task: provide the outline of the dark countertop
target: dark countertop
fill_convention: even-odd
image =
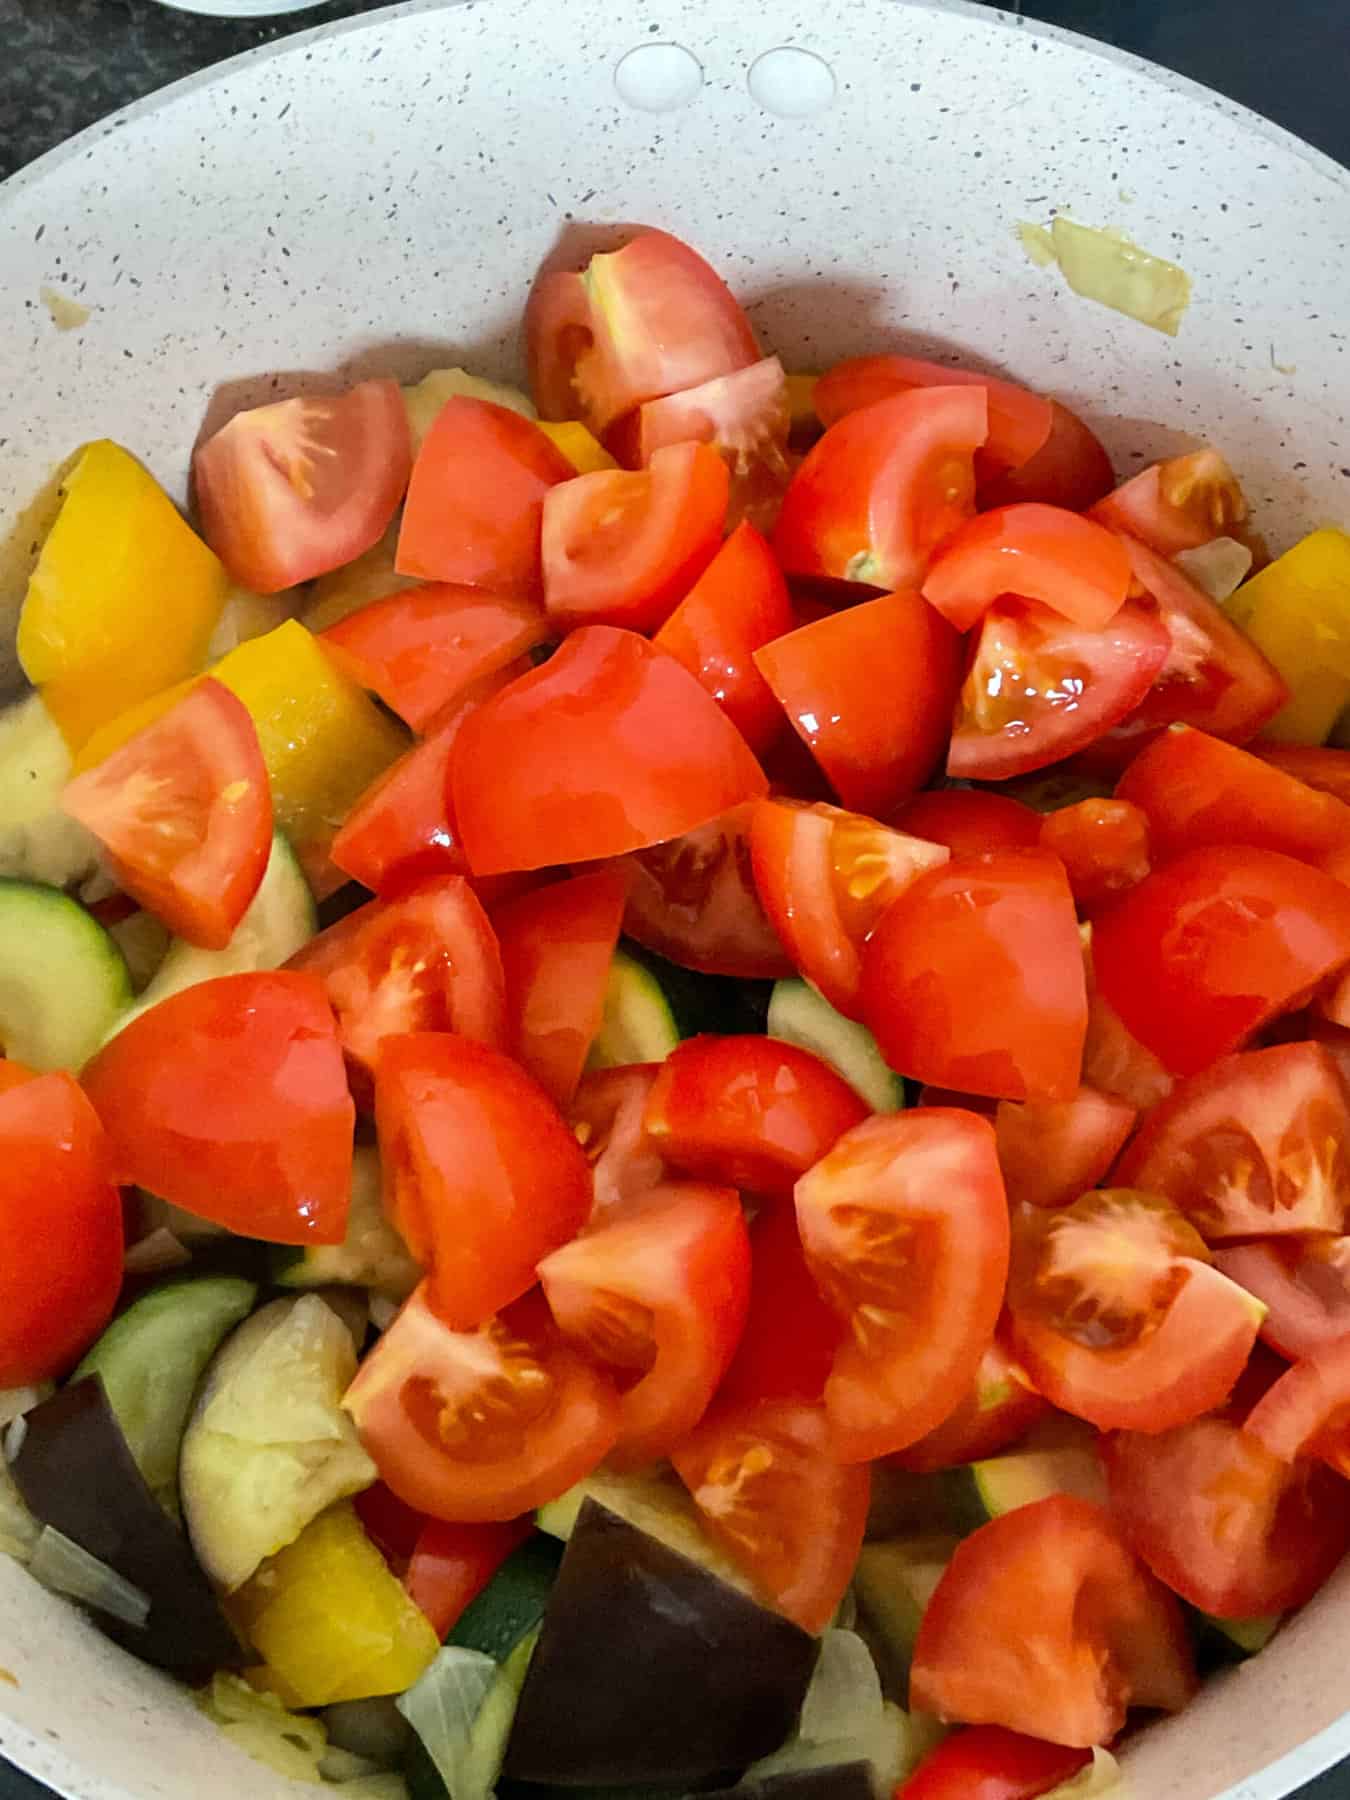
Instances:
[[[216,61],[295,30],[372,9],[383,0],[328,0],[276,20],[217,20],[170,10],[151,0],[0,0],[0,178],[93,121],[150,91]],[[1345,79],[1350,63],[1345,0],[1174,0],[1026,0],[1012,9],[1096,36],[1204,81],[1274,119],[1350,166],[1350,116]],[[52,1800],[47,1791],[0,1763],[0,1800]],[[1350,1776],[1344,1766],[1303,1790],[1298,1800],[1348,1800]]]

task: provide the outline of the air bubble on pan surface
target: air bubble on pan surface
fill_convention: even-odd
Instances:
[[[616,90],[621,100],[638,110],[656,113],[674,110],[690,103],[699,92],[703,79],[702,65],[690,51],[675,43],[648,43],[630,50],[617,65],[614,78]]]
[[[757,59],[749,71],[748,85],[751,96],[765,110],[785,119],[807,117],[824,111],[832,104],[836,91],[836,80],[830,64],[813,52],[795,46],[782,46],[766,52]]]

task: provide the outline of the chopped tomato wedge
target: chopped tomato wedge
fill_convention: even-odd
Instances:
[[[822,1059],[794,1045],[760,1035],[708,1036],[693,1037],[678,1046],[661,1066],[646,1105],[644,1125],[649,1141],[668,1165],[700,1180],[724,1182],[756,1194],[786,1197],[797,1180],[847,1131],[867,1116],[868,1109],[852,1087]]]
[[[862,1544],[870,1499],[871,1471],[865,1464],[843,1466],[832,1455],[829,1429],[820,1408],[783,1400],[717,1408],[671,1457],[709,1533],[741,1567],[765,1599],[808,1631],[820,1632],[834,1614],[850,1582]]]
[[[1040,842],[1041,815],[1009,795],[971,788],[950,787],[923,791],[904,805],[891,821],[895,828],[920,839],[946,846],[957,856],[973,856],[1007,848],[1033,848]]]
[[[666,232],[644,228],[619,250],[593,256],[585,272],[545,271],[536,280],[524,314],[531,391],[542,417],[549,420],[581,419],[598,437],[617,419],[645,401],[679,393],[759,361],[760,354],[747,319],[721,278],[696,251]]]
[[[715,698],[755,752],[766,750],[783,727],[783,711],[753,660],[754,652],[791,631],[796,623],[786,584],[766,541],[750,523],[740,523],[657,633],[655,643],[682,663]]]
[[[987,401],[982,386],[952,386],[903,392],[840,418],[808,453],[788,487],[773,538],[774,551],[788,575],[861,583],[885,590],[914,586],[921,580],[934,552],[972,515],[974,508],[973,456],[988,434]]]
[[[1080,512],[1110,492],[1115,480],[1111,462],[1099,440],[1081,418],[1059,402],[1051,400],[1051,431],[1041,448],[1017,469],[980,469],[978,496],[981,507],[1037,501]]]
[[[1127,1432],[1105,1439],[1102,1448],[1113,1511],[1138,1554],[1169,1587],[1202,1610],[1221,1618],[1252,1618],[1290,1610],[1310,1598],[1350,1547],[1350,1487],[1316,1463],[1290,1468],[1234,1420],[1205,1417],[1157,1436]]]
[[[773,1205],[760,1209],[751,1228],[751,1276],[749,1305],[739,1346],[719,1392],[719,1401],[736,1406],[764,1400],[795,1400],[819,1406],[846,1327],[823,1296],[808,1267],[792,1205]]]
[[[997,781],[1036,770],[1086,747],[1141,705],[1169,654],[1166,633],[1156,617],[1140,605],[1127,601],[1104,628],[1089,629],[1068,621],[1038,601],[1006,598],[989,607],[983,616],[960,693],[947,762],[949,776]]]
[[[621,874],[605,871],[587,874],[517,897],[496,909],[492,920],[501,953],[511,1045],[517,1060],[559,1106],[566,1107],[575,1092],[591,1045],[601,1025],[607,984],[624,909],[626,884]]]
[[[591,1223],[596,1225],[620,1214],[631,1201],[659,1183],[665,1174],[665,1164],[648,1140],[643,1123],[646,1103],[660,1066],[652,1062],[590,1071],[583,1076],[569,1108],[569,1121],[591,1171],[592,1192]]]
[[[544,498],[551,488],[574,477],[573,466],[534,423],[508,408],[460,394],[445,401],[423,441],[414,466],[402,517],[395,562],[397,573],[432,582],[484,587],[499,593],[538,596],[542,587],[541,536]]]
[[[253,721],[245,706],[221,683],[208,679],[198,683],[171,708],[65,787],[61,807],[101,840],[118,884],[178,935],[205,949],[223,949],[257,890],[271,850],[273,819],[269,780]]]
[[[1180,1610],[1166,1590],[1141,1566],[1104,1508],[1061,1493],[1017,1508],[983,1526],[959,1544],[923,1616],[914,1653],[910,1686],[910,1705],[949,1721],[999,1725],[1084,1749],[1114,1739],[1132,1705],[1178,1711],[1195,1691],[1195,1677]]]
[[[424,1282],[363,1361],[342,1402],[385,1483],[403,1500],[433,1518],[469,1523],[512,1520],[556,1497],[592,1472],[617,1440],[620,1414],[618,1397],[603,1374],[561,1341],[539,1297],[532,1295],[474,1330],[454,1331],[433,1312]]]
[[[1303,1357],[1282,1374],[1256,1404],[1246,1422],[1247,1433],[1285,1464],[1300,1458],[1318,1458],[1350,1480],[1350,1338],[1343,1337]]]
[[[509,1556],[533,1532],[533,1520],[525,1519],[469,1524],[432,1519],[425,1522],[413,1546],[403,1583],[412,1599],[432,1623],[438,1638],[445,1639],[470,1603],[479,1595]]]
[[[1289,1361],[1307,1356],[1342,1337],[1350,1337],[1350,1236],[1280,1238],[1226,1246],[1216,1251],[1215,1266],[1258,1299],[1267,1309],[1261,1328],[1262,1339]]]
[[[652,1189],[611,1222],[601,1224],[550,1254],[539,1266],[539,1277],[552,1313],[562,1333],[608,1370],[622,1391],[621,1429],[614,1455],[621,1463],[642,1464],[668,1455],[702,1418],[729,1364],[744,1323],[750,1287],[750,1243],[738,1194],[729,1188],[672,1183]]]
[[[1141,807],[1124,798],[1088,798],[1047,814],[1039,828],[1039,844],[1062,859],[1076,904],[1084,912],[1094,910],[1141,881],[1151,870],[1150,820]]]
[[[310,394],[240,412],[196,449],[192,460],[195,494],[204,536],[237,583],[256,594],[271,594],[352,562],[380,540],[408,486],[412,458],[410,431],[401,391],[393,380],[370,380],[337,395]]]
[[[390,1568],[403,1580],[418,1539],[429,1522],[421,1512],[405,1503],[381,1481],[376,1482],[353,1497],[353,1506],[367,1535],[380,1551]]]
[[[110,1139],[114,1180],[139,1185],[169,1203],[242,1235],[279,1243],[322,1244],[343,1242],[349,1203],[354,1116],[334,1019],[320,981],[310,974],[277,971],[231,975],[203,981],[159,1002],[126,1025],[83,1070],[82,1083]]]
[[[613,432],[609,441],[622,461],[650,465],[655,454],[667,446],[694,441],[712,445],[727,465],[730,478],[728,514],[732,524],[747,520],[763,529],[772,529],[791,471],[787,454],[790,417],[786,376],[777,357],[770,357],[740,370],[640,406],[627,435],[636,439],[637,457],[624,456]]]
[[[917,1473],[929,1473],[990,1457],[1018,1442],[1049,1413],[1048,1403],[1034,1390],[1018,1365],[995,1337],[981,1359],[974,1383],[947,1418],[936,1429],[887,1460],[894,1466]]]
[[[887,815],[922,786],[938,763],[947,738],[959,678],[957,637],[950,627],[914,592],[896,592],[855,605],[791,632],[753,653],[756,665],[843,804],[859,811]]]
[[[1052,402],[1016,384],[969,370],[897,354],[854,357],[834,366],[816,382],[813,392],[814,409],[827,429],[848,413],[917,388],[975,386],[985,389],[989,434],[979,453],[979,462],[994,470],[1021,468],[1048,443],[1053,423]]]
[[[1135,537],[1160,557],[1171,558],[1183,551],[1200,547],[1223,535],[1241,539],[1251,512],[1237,477],[1219,452],[1209,449],[1172,458],[1153,465],[1130,478],[1092,508],[1089,516],[1114,530]]]
[[[604,470],[578,476],[551,489],[544,503],[542,546],[545,603],[550,620],[563,630],[586,624],[607,624],[651,633],[664,623],[703,573],[721,545],[727,512],[729,477],[722,459],[707,444],[679,443],[655,452],[649,467],[636,471]]]
[[[765,776],[734,727],[692,674],[636,634],[597,625],[572,633],[549,660],[476,708],[460,729],[451,756],[451,802],[471,867],[478,876],[620,855],[682,834],[765,792]]]
[[[1247,1361],[1261,1320],[1261,1310],[1242,1289],[1212,1268],[1203,1241],[1185,1217],[1151,1195],[1120,1188],[1093,1190],[1065,1209],[1022,1215],[1015,1238],[1009,1297],[1012,1345],[1038,1390],[1055,1405],[1106,1430],[1164,1431],[1223,1404]]]
[[[1251,747],[1251,754],[1294,777],[1309,787],[1333,796],[1344,803],[1350,804],[1350,751],[1323,747],[1259,742]]]
[[[949,858],[944,846],[879,824],[867,816],[820,803],[806,803],[776,798],[757,802],[750,817],[749,845],[755,881],[766,912],[796,966],[838,1010],[855,1019],[861,1012],[862,947],[883,912],[924,870],[942,866]]]
[[[1264,849],[1213,847],[1190,851],[1155,871],[1106,910],[1094,923],[1093,958],[1097,985],[1130,1032],[1176,1075],[1195,1073],[1234,1048],[1266,1021],[1298,1005],[1318,984],[1350,960],[1350,889],[1330,876],[1282,854]]]
[[[1012,595],[1040,602],[1075,624],[1095,630],[1107,625],[1125,601],[1132,577],[1128,555],[1118,536],[1076,513],[1039,503],[1024,503],[987,510],[962,527],[945,545],[930,566],[923,583],[924,596],[959,630],[968,630],[1001,596]]]
[[[897,1800],[1034,1800],[1069,1781],[1092,1760],[1091,1750],[1056,1745],[997,1726],[981,1725],[954,1732],[928,1754],[897,1791]]]
[[[1078,1091],[1087,1017],[1086,987],[1074,903],[1059,861],[1041,850],[1007,850],[953,861],[918,877],[883,913],[863,952],[862,984],[863,1016],[891,1067],[914,1078],[961,1092],[1011,1099],[1066,1100]]]
[[[611,866],[626,878],[628,898],[623,922],[626,934],[650,950],[683,967],[717,975],[750,980],[775,980],[793,973],[793,965],[761,902],[752,866],[749,832],[758,802],[748,802],[687,833],[616,860]]]
[[[825,1388],[825,1406],[837,1452],[847,1461],[860,1461],[906,1449],[940,1425],[965,1397],[994,1336],[1008,1271],[1009,1231],[1007,1207],[990,1123],[972,1113],[943,1108],[923,1108],[873,1118],[849,1131],[798,1183],[795,1194],[798,1225],[809,1268],[847,1329]]]
[[[998,1152],[1009,1202],[1054,1209],[1071,1203],[1105,1177],[1133,1129],[1137,1116],[1135,1106],[1085,1085],[1068,1101],[1020,1102],[1003,1100],[998,1103],[995,1124]]]
[[[1166,1197],[1209,1242],[1282,1234],[1341,1233],[1350,1201],[1350,1096],[1326,1048],[1313,1042],[1295,1042],[1231,1055],[1183,1081],[1148,1116],[1117,1168],[1117,1181]]]
[[[577,1234],[590,1210],[590,1182],[586,1162],[574,1136],[543,1091],[516,1063],[487,1046],[448,1032],[421,1032],[390,1039],[383,1045],[376,1073],[376,1121],[382,1161],[385,1209],[416,1259],[431,1271],[426,1293],[437,1314],[456,1331],[473,1330],[533,1286],[537,1262]]]
[[[21,1387],[61,1377],[109,1321],[122,1284],[123,1224],[121,1198],[112,1181],[112,1161],[99,1117],[72,1078],[63,1072],[34,1076],[17,1065],[2,1064],[0,1076],[0,1388]]]
[[[528,598],[440,582],[401,590],[361,608],[322,633],[320,641],[352,678],[375,693],[415,731],[422,732],[476,683],[512,662],[549,636],[548,622],[536,603]]]
[[[341,1041],[356,1081],[358,1100],[367,1104],[379,1054],[388,1040],[405,1033],[453,1031],[503,1049],[510,1037],[504,976],[496,937],[479,900],[463,876],[450,875],[429,879],[394,900],[370,902],[323,931],[293,956],[286,967],[319,976],[337,1016]]]
[[[1129,1032],[1114,1009],[1097,990],[1088,957],[1088,1023],[1083,1055],[1082,1082],[1143,1112],[1171,1092],[1176,1082],[1158,1059]]]

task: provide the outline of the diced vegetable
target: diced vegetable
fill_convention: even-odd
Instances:
[[[563,1554],[556,1539],[539,1530],[531,1535],[504,1562],[486,1586],[459,1617],[446,1640],[447,1644],[506,1665],[525,1640],[532,1640],[546,1612]]]
[[[859,1556],[855,1584],[861,1616],[880,1659],[889,1694],[907,1696],[910,1668],[923,1614],[957,1544],[956,1537],[928,1536],[865,1543]]]
[[[1289,701],[1267,724],[1263,733],[1274,741],[1310,745],[1324,742],[1350,698],[1350,533],[1326,527],[1314,532],[1239,587],[1225,607],[1228,615],[1268,657],[1290,689]]]
[[[351,1191],[346,1237],[341,1245],[314,1245],[294,1251],[282,1249],[273,1253],[273,1277],[279,1287],[300,1289],[321,1288],[331,1285],[360,1287],[398,1303],[407,1299],[424,1273],[384,1210],[381,1197],[382,1177],[378,1151],[371,1145],[358,1145],[353,1152]]]
[[[588,1067],[603,1069],[643,1062],[660,1063],[678,1047],[681,1035],[670,1003],[653,968],[619,948],[612,957],[606,990],[601,1024],[588,1055]]]
[[[803,979],[776,982],[770,1001],[767,1024],[769,1035],[809,1051],[831,1065],[876,1112],[895,1111],[905,1104],[903,1080],[886,1065],[875,1039],[865,1026],[838,1013],[820,993]]]
[[[662,1464],[652,1470],[619,1473],[603,1467],[556,1499],[538,1509],[535,1520],[540,1530],[566,1542],[569,1538],[588,1499],[680,1555],[701,1565],[723,1582],[749,1595],[754,1592],[753,1584],[737,1564],[708,1535],[686,1487]]]
[[[195,1695],[198,1706],[219,1727],[225,1737],[263,1765],[292,1780],[317,1782],[327,1743],[326,1733],[319,1720],[288,1711],[276,1694],[259,1692],[242,1678],[218,1671],[207,1686]]]
[[[0,876],[65,888],[86,881],[96,870],[99,846],[91,833],[63,810],[59,799],[72,768],[70,749],[39,693],[32,693],[0,710]]]
[[[491,1800],[525,1676],[536,1642],[537,1630],[523,1637],[501,1664],[477,1651],[450,1644],[439,1652],[427,1670],[398,1702],[401,1712],[409,1719],[452,1800]]]
[[[132,1002],[130,975],[117,942],[86,910],[60,890],[30,882],[0,879],[0,1037],[6,1054],[37,1070],[80,1069],[101,1043],[111,1024]]]
[[[889,1795],[913,1762],[906,1714],[893,1702],[884,1698],[878,1671],[866,1643],[855,1631],[832,1629],[822,1635],[818,1660],[800,1710],[795,1732],[781,1748],[751,1765],[743,1779],[753,1782],[808,1769],[844,1768],[861,1760],[870,1767],[875,1794]]]

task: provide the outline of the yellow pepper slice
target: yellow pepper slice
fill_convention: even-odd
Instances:
[[[288,1704],[310,1707],[401,1692],[421,1676],[440,1648],[434,1628],[408,1595],[364,1531],[350,1503],[343,1502],[321,1514],[287,1547],[270,1560],[229,1600],[231,1615],[260,1655]]]
[[[73,749],[79,748],[98,727],[149,696],[200,670],[230,583],[222,564],[185,522],[155,480],[128,451],[102,439],[84,447],[63,484],[65,497],[30,580],[17,631],[19,659]]]
[[[1237,589],[1227,604],[1228,614],[1268,657],[1290,687],[1290,700],[1262,731],[1263,738],[1312,746],[1325,741],[1337,718],[1350,701],[1350,533],[1326,527],[1312,533]]]
[[[575,421],[553,422],[539,421],[539,428],[580,474],[610,470],[619,466],[616,460],[595,437],[585,425]]]

